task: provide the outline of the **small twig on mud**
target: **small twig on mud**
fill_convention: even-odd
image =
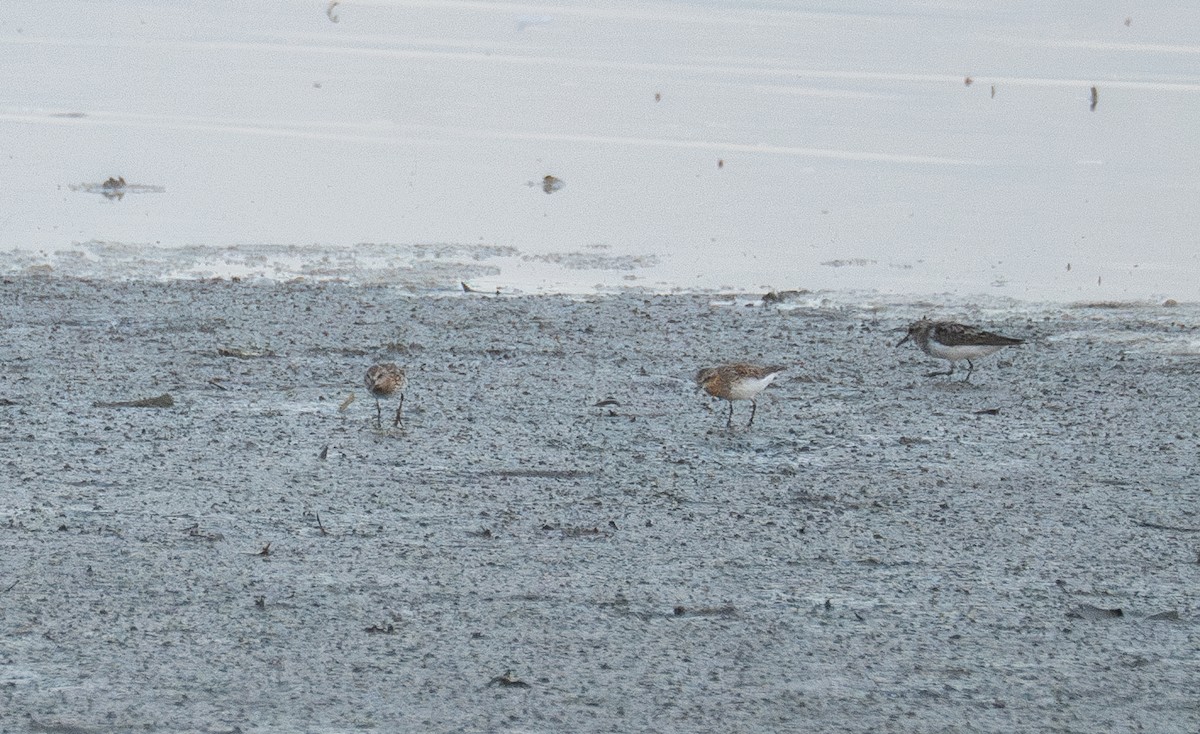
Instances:
[[[1181,532],[1187,532],[1191,533],[1200,532],[1200,528],[1196,528],[1164,525],[1147,521],[1138,520],[1137,524],[1144,527],[1155,529],[1167,530]]]
[[[12,590],[19,582],[19,578],[1,592],[0,593],[6,593]]]
[[[498,685],[502,687],[527,688],[531,687],[529,684],[515,677],[510,669],[502,675],[492,678],[488,685]]]
[[[319,514],[314,512],[315,517],[317,522],[320,533],[323,536],[328,535],[328,533],[324,527]]]
[[[254,554],[260,556],[269,556],[272,543],[268,542],[260,551]]]

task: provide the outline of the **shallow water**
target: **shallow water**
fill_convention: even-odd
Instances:
[[[965,296],[979,293],[1037,301],[1200,299],[1195,233],[1200,230],[1200,140],[1190,122],[1200,118],[1200,53],[1188,30],[1200,26],[1200,8],[1163,1],[1128,10],[1055,2],[1019,8],[1003,1],[959,7],[922,3],[866,3],[850,11],[785,3],[608,3],[342,2],[329,15],[320,3],[264,2],[146,3],[15,0],[0,21],[0,129],[6,144],[7,198],[0,216],[0,268],[9,273],[46,265],[78,272],[83,259],[60,252],[91,251],[98,275],[119,276],[122,261],[103,262],[112,248],[143,249],[162,273],[321,277],[322,264],[395,248],[352,278],[366,282],[425,265],[412,248],[513,248],[519,255],[420,280],[415,288],[448,288],[467,278],[484,291],[585,293],[634,286],[654,290],[803,288]],[[165,191],[110,200],[80,189],[113,176]],[[259,254],[269,252],[258,267],[229,265],[231,248]],[[548,174],[565,184],[548,195],[538,184]]]

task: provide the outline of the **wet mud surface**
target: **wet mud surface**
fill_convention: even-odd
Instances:
[[[0,282],[4,488],[0,513],[0,732],[667,731],[1195,731],[1199,726],[1200,469],[1200,309],[1194,306],[841,305],[802,295],[769,305],[704,296],[412,297],[384,288],[215,282],[123,283],[18,276]],[[960,320],[1028,341],[980,361],[970,384],[923,376],[942,364],[898,342],[897,328],[924,315]],[[762,394],[754,429],[724,430],[725,407],[698,393],[690,380],[697,367],[734,359],[787,364],[790,370]],[[409,368],[404,428],[377,430],[362,373],[377,360]]]

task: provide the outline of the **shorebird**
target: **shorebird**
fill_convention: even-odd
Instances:
[[[380,363],[372,366],[367,370],[364,381],[366,388],[376,399],[377,413],[377,427],[382,428],[380,397],[388,397],[398,392],[400,396],[400,402],[394,417],[394,426],[400,425],[402,421],[402,410],[404,399],[404,390],[408,384],[405,370],[392,363]]]
[[[943,372],[931,372],[928,376],[953,375],[957,361],[967,360],[968,371],[964,381],[969,381],[973,368],[973,360],[989,355],[1006,346],[1021,344],[1023,340],[1003,336],[974,327],[953,322],[922,320],[909,324],[906,336],[898,343],[897,347],[912,339],[929,356],[950,361],[950,370]]]
[[[769,385],[785,368],[781,366],[766,367],[745,363],[734,363],[699,369],[695,377],[696,383],[709,394],[715,397],[729,401],[729,412],[727,420],[727,427],[732,428],[733,400],[750,400],[752,404],[752,411],[747,427],[752,426],[757,407],[755,396]]]

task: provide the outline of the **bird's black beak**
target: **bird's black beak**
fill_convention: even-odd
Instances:
[[[897,347],[901,346],[909,340],[911,336],[911,334],[906,334],[902,340],[895,345]]]

